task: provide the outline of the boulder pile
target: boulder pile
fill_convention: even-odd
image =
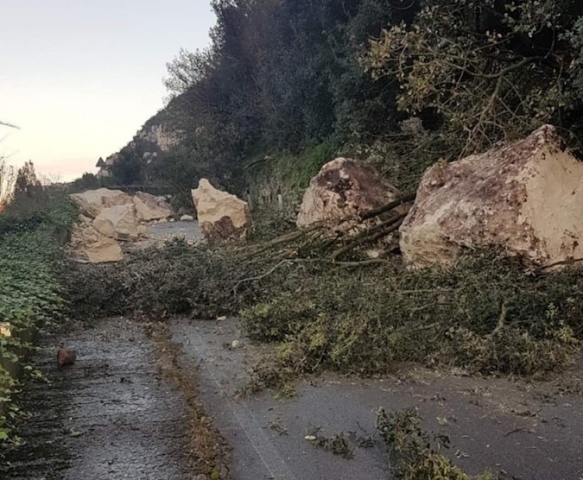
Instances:
[[[75,256],[79,259],[93,263],[113,262],[122,260],[123,254],[120,242],[134,242],[144,235],[146,228],[143,223],[152,221],[165,220],[173,214],[172,209],[163,199],[141,192],[133,196],[118,190],[111,190],[103,188],[70,195],[80,212],[79,220],[73,228],[71,243]]]

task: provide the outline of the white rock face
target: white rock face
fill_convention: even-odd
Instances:
[[[83,223],[82,221],[73,227],[71,246],[75,251],[76,257],[91,263],[102,263],[122,261],[123,257],[122,248],[117,241],[98,232],[91,224]]]
[[[247,229],[251,223],[251,216],[248,204],[234,195],[219,190],[213,187],[207,179],[201,179],[198,188],[192,191],[193,201],[196,207],[199,224],[207,240],[214,242],[240,240],[245,238]]]
[[[553,127],[548,125],[540,128],[525,139],[447,164],[436,164],[423,175],[414,206],[400,229],[401,236],[400,247],[406,262],[412,267],[422,267],[437,264],[451,265],[463,247],[495,246],[503,248],[510,254],[519,256],[535,265],[549,266],[583,256],[583,165],[571,155]]]
[[[103,209],[99,215],[93,220],[93,226],[99,233],[115,240],[134,241],[138,239],[138,220],[134,204],[128,204],[115,206]]]
[[[157,144],[161,151],[166,151],[178,143],[178,137],[177,133],[169,129],[162,124],[158,124],[141,130],[137,134],[138,138]]]
[[[299,228],[307,227],[313,224],[322,222],[332,230],[341,230],[345,233],[356,233],[358,229],[369,225],[360,222],[359,215],[369,210],[386,205],[400,196],[398,190],[382,179],[380,175],[372,166],[344,158],[338,158],[324,165],[320,171],[310,182],[310,187],[306,190],[296,223]],[[353,217],[354,221],[345,221]]]

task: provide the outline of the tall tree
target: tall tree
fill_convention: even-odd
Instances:
[[[570,101],[570,93],[566,85],[570,76],[571,46],[566,36],[573,26],[576,12],[581,7],[571,0],[445,0],[441,1],[425,0],[411,25],[403,22],[385,29],[378,40],[372,41],[366,63],[375,78],[396,77],[402,86],[397,99],[399,109],[412,115],[421,115],[434,111],[442,118],[444,133],[454,149],[464,154],[487,148],[498,141],[512,139],[523,135],[544,123],[551,122],[561,124]]]

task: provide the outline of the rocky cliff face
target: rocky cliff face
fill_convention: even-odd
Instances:
[[[144,142],[154,147],[154,150],[167,151],[178,142],[179,136],[177,132],[172,129],[172,127],[163,122],[159,123],[154,123],[150,124],[146,123],[137,133],[131,143]],[[155,152],[145,152],[148,153],[157,153]]]
[[[100,169],[97,175],[99,177],[106,177],[110,176],[111,169],[122,157],[127,156],[137,157],[147,165],[161,153],[169,150],[180,141],[181,134],[170,121],[172,106],[172,102],[170,105],[161,110],[155,115],[146,121],[144,125],[137,132],[129,143],[118,152],[112,154],[106,158],[104,164],[98,166]]]

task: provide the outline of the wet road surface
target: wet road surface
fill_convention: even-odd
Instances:
[[[543,383],[463,376],[457,373],[411,367],[402,374],[370,381],[328,374],[297,383],[298,396],[279,400],[270,392],[241,397],[237,393],[247,385],[249,368],[269,347],[250,344],[237,320],[205,321],[178,319],[170,322],[171,343],[164,346],[180,357],[180,373],[198,384],[188,393],[167,380],[169,368],[173,373],[175,357],[160,361],[160,343],[150,337],[143,325],[119,318],[100,322],[92,329],[69,333],[66,337],[48,339],[39,358],[41,368],[48,381],[31,381],[23,394],[25,408],[34,413],[20,431],[24,445],[12,453],[0,467],[1,480],[95,480],[99,479],[166,480],[209,480],[212,476],[197,474],[192,462],[194,449],[188,414],[193,395],[200,401],[204,418],[209,418],[232,448],[232,459],[222,464],[220,479],[232,477],[238,480],[382,480],[396,478],[382,441],[375,432],[375,416],[379,406],[391,411],[413,408],[419,412],[425,429],[450,436],[453,447],[445,452],[458,465],[474,475],[487,469],[507,479],[542,480],[580,480],[583,476],[583,364],[555,381]],[[366,445],[352,444],[353,458],[346,459],[315,447],[305,438],[314,429],[327,436],[344,433],[367,439]],[[79,353],[76,365],[60,370],[56,366],[55,350],[61,340]],[[233,340],[238,340],[238,348],[231,348]]]
[[[189,467],[188,421],[184,401],[180,392],[161,378],[155,352],[154,342],[146,336],[142,327],[125,319],[112,319],[99,323],[96,328],[66,335],[66,347],[77,350],[78,354],[76,365],[58,370],[55,355],[60,338],[48,339],[39,357],[39,365],[47,381],[38,380],[30,382],[23,394],[24,408],[32,412],[32,417],[24,424],[20,434],[23,439],[23,446],[10,454],[0,468],[0,479],[86,480],[121,479],[183,480],[197,478]]]

